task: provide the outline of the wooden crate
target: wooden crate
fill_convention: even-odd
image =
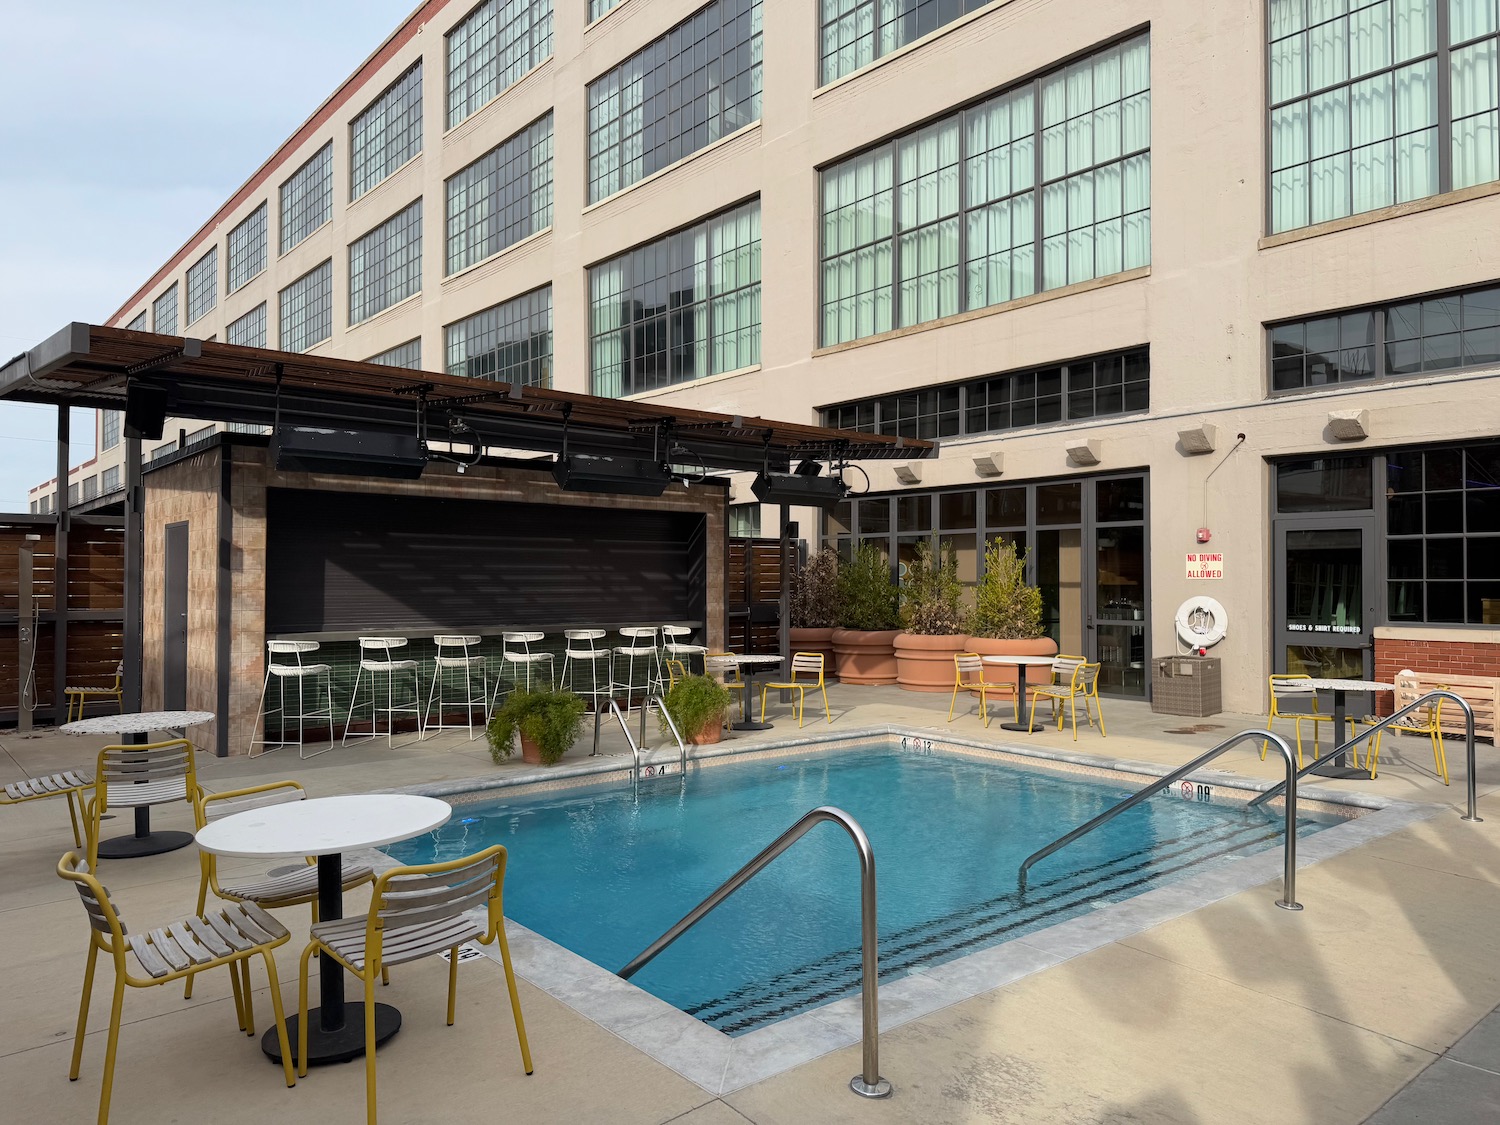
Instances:
[[[1444,686],[1467,701],[1473,710],[1476,736],[1494,741],[1496,732],[1496,717],[1500,710],[1500,678],[1425,673],[1417,672],[1416,676],[1422,693]],[[1465,727],[1463,714],[1455,705],[1441,709],[1441,725],[1445,734],[1463,735]]]

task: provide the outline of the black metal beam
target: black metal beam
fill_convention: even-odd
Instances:
[[[144,500],[140,439],[135,437],[122,437],[125,444],[125,472],[126,494],[125,507],[123,656],[124,662],[123,711],[142,711],[143,631],[143,506]]]
[[[70,433],[71,411],[69,405],[64,404],[57,407],[55,456],[57,477],[55,499],[56,522],[54,526],[54,613],[53,724],[60,727],[66,719],[66,697],[68,634],[68,559],[69,503]]]

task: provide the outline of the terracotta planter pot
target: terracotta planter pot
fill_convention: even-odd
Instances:
[[[539,746],[533,741],[518,731],[518,736],[521,746],[521,755],[524,763],[540,766],[544,765]]]
[[[860,685],[894,685],[898,679],[894,643],[901,630],[867,631],[833,629],[832,644],[837,662],[838,677],[842,683]]]
[[[896,638],[894,644],[896,662],[898,667],[898,683],[904,690],[926,692],[951,692],[954,684],[954,654],[968,650],[966,646],[968,638],[964,634],[948,635],[925,635],[902,632]]]
[[[717,744],[721,739],[724,716],[720,715],[717,720],[706,724],[699,730],[687,737],[687,742],[696,745]]]
[[[808,652],[819,653],[824,656],[825,680],[832,682],[838,678],[836,674],[836,656],[832,641],[834,628],[790,628],[789,633],[789,642],[792,652]]]
[[[974,652],[982,656],[999,655],[1055,656],[1058,651],[1056,643],[1049,638],[1029,639],[994,639],[969,636],[965,651]],[[984,674],[986,681],[990,683],[1009,683],[1013,685],[1017,682],[1017,667],[997,664],[986,664]],[[1047,682],[1047,668],[1028,669],[1028,686]]]

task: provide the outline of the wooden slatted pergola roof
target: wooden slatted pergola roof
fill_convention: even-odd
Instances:
[[[791,462],[806,458],[849,460],[924,458],[936,451],[931,442],[560,391],[307,354],[289,353],[75,322],[0,369],[0,400],[122,410],[133,385],[165,389],[168,416],[227,423],[337,426],[382,433],[431,433],[437,440],[448,441],[450,419],[456,417],[488,447],[559,453],[565,429],[570,452],[656,458],[689,454],[711,470],[786,470]]]

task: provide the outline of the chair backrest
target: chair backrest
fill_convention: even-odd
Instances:
[[[481,638],[477,635],[434,635],[433,642],[436,648],[440,650],[447,648],[452,649],[462,649],[465,655],[471,647],[477,647],[481,642]]]
[[[304,787],[296,781],[285,780],[251,787],[210,794],[201,794],[194,801],[195,817],[198,827],[202,828],[210,821],[254,809],[303,800],[307,797]]]
[[[376,880],[367,919],[367,950],[377,948],[380,930],[396,927],[423,925],[455,917],[482,904],[487,904],[492,936],[496,926],[501,924],[501,897],[507,854],[504,845],[494,845],[472,855],[443,863],[392,868]]]
[[[1082,656],[1060,655],[1053,660],[1052,669],[1055,683],[1071,683],[1077,669],[1087,662]]]
[[[122,687],[125,662],[122,658],[117,664],[115,675],[115,679],[114,690],[119,691]]]
[[[634,627],[623,627],[618,630],[621,636],[635,640],[648,640],[655,644],[658,631],[657,626],[636,626]]]
[[[565,639],[572,641],[587,641],[591,643],[603,639],[607,636],[607,631],[602,629],[573,629],[564,631]]]
[[[705,655],[704,660],[705,673],[725,681],[731,680],[730,674],[732,671],[732,682],[742,682],[739,664],[732,654],[724,653],[710,653]]]
[[[57,870],[58,875],[75,886],[88,916],[91,928],[110,938],[110,943],[117,954],[123,953],[126,928],[109,896],[108,892],[91,873],[87,862],[75,852],[69,851],[60,859]]]
[[[806,673],[821,681],[824,673],[824,653],[799,652],[793,655],[791,668],[794,681],[800,673]]]
[[[1078,667],[1074,674],[1074,684],[1075,690],[1091,695],[1096,693],[1098,679],[1101,668],[1101,663],[1084,663]]]
[[[408,641],[405,637],[363,637],[358,637],[358,643],[362,653],[369,651],[373,658],[380,659],[388,657],[390,651],[407,645]]]
[[[669,678],[669,688],[675,686],[678,680],[687,678],[688,673],[684,662],[676,659],[667,659],[665,663]]]
[[[188,800],[197,790],[193,745],[187,739],[176,739],[153,744],[113,745],[105,747],[99,752],[95,777],[96,796],[101,808],[107,807],[109,787],[130,786],[139,783],[158,783],[182,780],[184,787],[181,797]]]
[[[1274,674],[1269,677],[1270,690],[1273,698],[1289,695],[1315,695],[1315,691],[1310,682],[1311,677],[1305,674]]]
[[[984,667],[981,656],[976,653],[957,653],[954,657],[956,675],[960,680],[966,676],[972,677],[976,676],[981,680],[983,679]]]
[[[660,631],[664,638],[686,637],[690,637],[693,631],[690,627],[674,625],[664,625],[660,627]]]

